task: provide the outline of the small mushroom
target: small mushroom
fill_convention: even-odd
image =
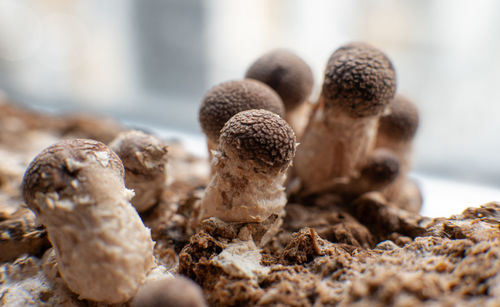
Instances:
[[[296,135],[300,135],[307,124],[310,108],[308,103],[305,103],[312,91],[313,85],[313,75],[309,66],[296,54],[287,50],[277,49],[269,52],[258,58],[247,70],[245,77],[263,82],[276,91],[281,98],[284,104],[286,113],[285,118],[294,130]]]
[[[212,163],[215,173],[207,187],[201,204],[204,218],[215,217],[225,222],[262,222],[274,215],[280,216],[287,201],[283,185],[286,176],[286,172],[292,161],[295,152],[296,142],[294,133],[290,126],[280,116],[265,110],[251,110],[237,113],[225,124],[221,132],[218,149],[215,153]]]
[[[161,307],[166,306],[189,307],[203,307],[207,306],[201,288],[195,283],[189,279],[181,276],[176,277],[164,278],[152,281],[149,281],[142,285],[131,303],[131,307]]]
[[[395,92],[396,86],[395,72],[392,64],[385,54],[372,46],[362,43],[352,43],[344,46],[336,50],[330,58],[327,65],[322,91],[319,101],[301,140],[294,163],[296,174],[300,179],[302,186],[305,190],[312,190],[323,186],[331,181],[344,181],[357,176],[361,165],[365,162],[374,146],[378,119],[385,111]]]
[[[414,212],[418,212],[421,208],[422,198],[420,190],[417,184],[412,181],[407,176],[411,166],[412,143],[417,131],[419,124],[419,113],[417,107],[407,98],[399,94],[397,94],[390,104],[388,113],[381,116],[377,133],[376,148],[387,148],[394,152],[400,162],[400,173],[395,182],[383,190],[384,196],[391,202],[396,205]]]
[[[377,148],[382,147],[392,150],[398,157],[401,163],[402,174],[406,174],[409,170],[412,147],[412,142],[416,134],[419,124],[419,113],[415,104],[405,97],[399,94],[397,94],[391,102],[387,113],[380,117],[377,134],[376,145]]]
[[[360,169],[359,176],[353,183],[355,194],[360,195],[367,192],[378,190],[388,185],[394,181],[398,175],[400,170],[400,165],[397,156],[391,151],[384,148],[378,148],[371,153],[367,160]]]
[[[125,183],[126,187],[135,191],[135,195],[132,199],[132,203],[139,213],[143,212],[157,204],[166,186],[167,172],[167,147],[162,141],[155,137],[135,130],[120,133],[108,146],[119,156],[123,163],[125,170]]]
[[[35,157],[26,170],[22,185],[24,199],[29,208],[36,213],[38,221],[45,225],[49,239],[55,249],[59,272],[69,288],[83,299],[109,303],[118,303],[127,301],[133,296],[153,265],[153,243],[149,229],[144,226],[137,212],[130,203],[133,193],[124,186],[124,168],[118,156],[102,143],[96,141],[83,139],[74,139],[61,141],[45,149]]]
[[[254,109],[264,109],[275,113],[281,116],[285,114],[283,103],[277,93],[268,86],[261,82],[256,80],[246,79],[247,80],[225,82],[212,88],[206,93],[199,110],[199,121],[203,131],[206,135],[209,152],[216,148],[222,127],[232,116],[242,111]]]

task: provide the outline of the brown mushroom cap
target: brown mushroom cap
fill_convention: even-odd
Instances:
[[[394,96],[396,88],[396,78],[395,71],[391,62],[386,55],[377,49],[367,44],[361,43],[352,43],[339,48],[333,53],[328,62],[325,73],[325,77],[322,90],[322,96],[325,101],[325,106],[335,106],[342,110],[352,117],[365,117],[381,114]]]
[[[239,81],[231,81],[220,84],[212,88],[206,93],[200,108],[199,115],[199,119],[202,129],[207,136],[213,143],[217,143],[222,128],[227,121],[234,115],[242,111],[254,109],[264,109],[275,113],[284,117],[284,108],[283,103],[277,93],[268,86],[261,82],[255,80],[247,79]]]
[[[380,117],[379,124],[378,133],[395,140],[409,141],[415,136],[419,123],[419,113],[417,107],[409,100],[403,96],[398,94],[395,97],[390,104],[389,109],[389,113]]]
[[[289,166],[295,154],[296,141],[294,133],[290,126],[279,116],[271,112],[264,110],[248,110],[237,114],[230,119],[223,127],[219,141],[219,149],[231,158],[235,158],[241,161],[252,161],[262,168],[281,171]]]
[[[71,197],[83,187],[76,186],[71,183],[79,176],[82,170],[78,164],[89,164],[99,168],[108,168],[115,172],[119,179],[124,177],[124,169],[121,161],[117,155],[101,142],[87,139],[70,139],[58,142],[48,147],[36,156],[29,165],[24,175],[22,185],[24,200],[31,209],[38,213],[39,209],[33,201],[37,193],[44,193],[57,192],[60,198]]]
[[[167,306],[190,307],[202,307],[207,306],[203,297],[203,294],[200,287],[190,279],[180,276],[173,278],[168,278],[147,282],[141,287],[131,303],[131,306],[136,307],[158,307]]]
[[[370,182],[378,184],[384,184],[392,182],[396,178],[399,173],[399,161],[396,155],[392,151],[381,148],[377,148],[370,156],[364,166],[361,170],[361,176]]]
[[[128,174],[130,173],[134,175],[147,178],[164,173],[167,162],[167,146],[161,142],[158,138],[136,130],[132,130],[120,133],[117,137],[109,146],[121,159]]]
[[[297,55],[289,51],[281,49],[277,49],[269,52],[258,58],[247,70],[245,77],[260,81],[268,85],[276,91],[281,98],[287,110],[291,110],[299,105],[303,102],[310,96],[313,86],[313,75],[309,66]]]

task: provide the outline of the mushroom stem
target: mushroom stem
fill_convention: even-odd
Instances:
[[[320,105],[314,113],[301,141],[294,164],[294,168],[302,180],[304,185],[310,188],[318,187],[334,178],[349,178],[357,175],[357,168],[361,162],[365,160],[372,149],[373,149],[377,124],[377,117],[365,117],[354,120],[348,116],[331,109],[326,109],[320,100]]]
[[[285,119],[290,125],[294,131],[296,135],[297,140],[300,141],[308,124],[309,119],[311,115],[312,109],[313,111],[313,106],[310,102],[306,101],[295,108],[290,110],[286,110]]]
[[[149,229],[144,226],[137,212],[129,202],[134,194],[124,186],[124,168],[118,156],[102,143],[91,140],[77,139],[61,141],[43,150],[30,164],[23,179],[23,193],[25,202],[36,214],[39,221],[46,226],[49,239],[55,249],[60,273],[69,288],[81,298],[108,303],[119,303],[127,301],[133,296],[153,265],[153,243]]]
[[[283,185],[286,178],[286,172],[272,173],[256,173],[253,166],[249,163],[242,163],[236,167],[226,156],[220,152],[215,152],[216,154],[213,159],[213,168],[215,172],[210,183],[205,190],[205,195],[202,201],[202,206],[204,209],[203,218],[216,217],[226,222],[262,222],[274,214],[280,214],[287,201]]]

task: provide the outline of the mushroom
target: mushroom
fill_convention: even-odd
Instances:
[[[210,89],[205,95],[199,110],[199,120],[203,131],[206,135],[209,152],[216,148],[221,130],[225,123],[234,115],[242,111],[254,109],[264,109],[275,113],[281,116],[285,114],[283,103],[277,93],[268,86],[261,82],[255,80],[247,79],[246,80],[225,82]]]
[[[125,170],[125,183],[126,187],[135,191],[135,195],[132,199],[132,204],[140,214],[157,204],[166,186],[167,172],[167,147],[162,141],[155,137],[136,130],[129,131],[120,133],[108,146],[119,156],[123,163]]]
[[[296,174],[300,179],[303,189],[308,190],[321,189],[336,182],[345,182],[358,175],[359,168],[366,160],[374,146],[378,119],[385,111],[387,106],[394,95],[396,87],[396,77],[392,64],[385,54],[372,46],[362,43],[351,43],[336,50],[329,59],[325,73],[325,77],[320,98],[303,136],[294,162]]]
[[[35,157],[26,170],[22,185],[24,199],[29,208],[35,212],[38,220],[46,227],[49,239],[55,249],[59,272],[69,288],[83,299],[109,303],[118,303],[127,301],[133,296],[153,265],[153,243],[149,229],[144,226],[137,212],[129,202],[134,193],[124,186],[124,168],[118,156],[102,143],[84,139],[62,140],[45,149]]]
[[[176,277],[164,278],[146,282],[144,285],[142,285],[136,295],[131,302],[131,307],[158,307],[167,306],[190,307],[202,307],[207,306],[201,288],[195,283],[189,279],[182,276],[178,276]]]
[[[370,155],[360,169],[359,176],[354,179],[350,185],[350,189],[356,197],[357,196],[370,191],[380,190],[394,181],[398,175],[400,170],[400,164],[396,155],[390,150],[383,148],[376,148]]]
[[[296,54],[287,50],[281,49],[277,49],[269,52],[258,58],[248,69],[245,75],[246,78],[254,79],[262,82],[266,84],[276,91],[281,98],[284,104],[286,113],[285,118],[294,130],[298,137],[302,134],[303,130],[307,124],[308,117],[310,110],[310,105],[306,101],[309,97],[312,91],[313,85],[313,75],[309,66]]]
[[[294,133],[290,126],[279,116],[266,110],[248,110],[235,115],[226,123],[221,131],[218,149],[214,153],[212,163],[215,173],[206,189],[201,204],[204,218],[215,217],[225,222],[232,223],[249,223],[253,222],[262,223],[268,219],[282,216],[284,207],[287,201],[283,186],[287,169],[291,164],[295,152],[296,142]]]
[[[377,148],[387,148],[394,152],[400,162],[400,173],[395,182],[383,190],[384,196],[393,203],[399,206],[415,212],[419,212],[422,201],[422,197],[418,185],[407,177],[411,164],[412,143],[418,128],[419,122],[419,113],[417,107],[407,98],[397,93],[389,107],[389,112],[380,118],[377,134],[376,145]]]

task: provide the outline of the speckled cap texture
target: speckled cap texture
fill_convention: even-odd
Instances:
[[[234,115],[242,111],[254,109],[262,109],[270,111],[284,117],[284,108],[282,100],[274,90],[260,81],[245,79],[247,80],[225,82],[212,88],[206,93],[199,110],[199,120],[203,131],[212,142],[217,143],[222,128],[227,121]]]
[[[230,119],[224,126],[221,132],[219,147],[223,152],[229,155],[236,155],[241,161],[253,161],[263,168],[267,168],[275,170],[280,170],[289,166],[295,154],[296,141],[294,133],[290,126],[279,116],[271,112],[264,110],[249,110],[237,114]]]
[[[339,48],[333,53],[328,62],[325,73],[325,77],[322,90],[322,95],[326,107],[333,106],[338,108],[352,117],[362,117],[373,116],[381,114],[394,96],[396,88],[396,76],[395,71],[391,62],[386,55],[374,47],[364,43],[352,43]]]
[[[38,154],[29,165],[25,173],[22,186],[24,199],[29,204],[29,200],[33,198],[37,192],[47,193],[56,192],[62,196],[65,195],[69,196],[77,190],[71,185],[72,180],[78,176],[78,168],[73,168],[69,161],[74,161],[82,163],[91,162],[96,165],[102,165],[102,167],[108,167],[114,171],[122,179],[124,175],[124,167],[119,157],[104,144],[100,142],[88,139],[67,139],[59,142],[48,147]]]

